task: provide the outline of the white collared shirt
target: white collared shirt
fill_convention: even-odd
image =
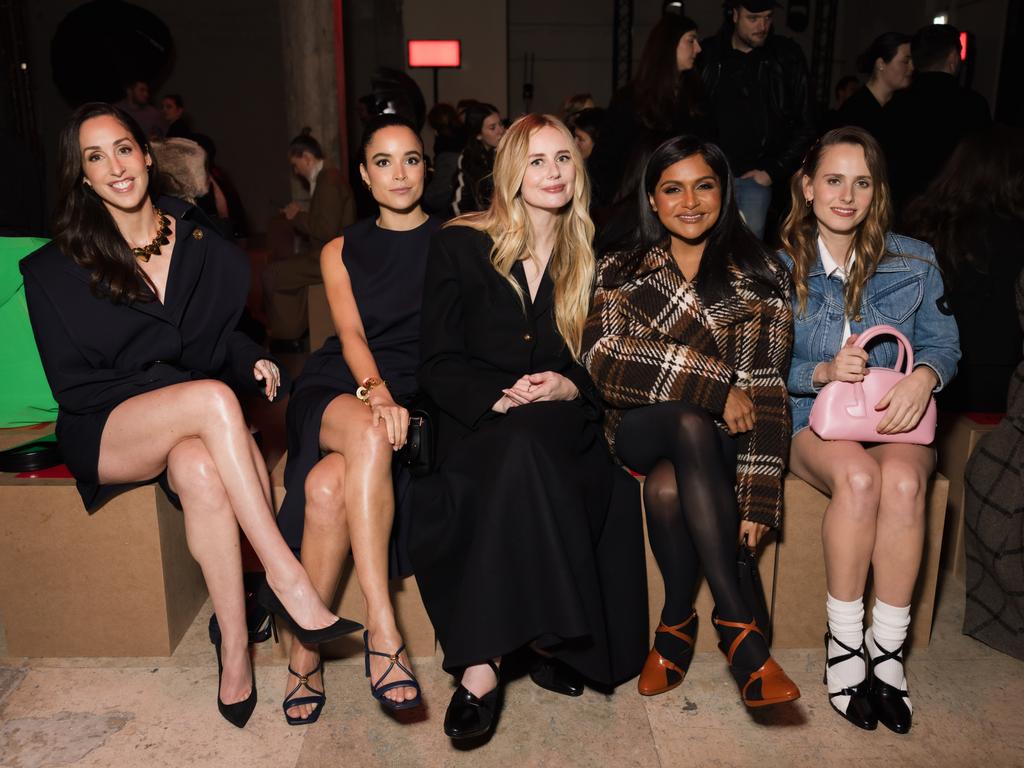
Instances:
[[[817,242],[820,257],[827,277],[837,276],[845,284],[847,275],[847,271],[854,261],[855,257],[855,252],[851,254],[845,266],[839,266],[835,260],[821,236],[819,235]],[[849,319],[844,306],[843,313],[844,324],[842,337],[840,346],[843,346],[851,335],[851,329]]]

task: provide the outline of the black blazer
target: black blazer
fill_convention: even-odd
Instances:
[[[90,273],[50,243],[20,261],[30,318],[46,376],[59,406],[57,430],[66,464],[79,481],[95,484],[100,437],[108,413],[128,398],[186,380],[220,378],[241,392],[259,392],[263,386],[252,376],[255,362],[270,355],[236,329],[249,291],[249,262],[243,251],[209,230],[182,218],[190,208],[180,201],[162,197],[160,207],[176,217],[176,240],[167,285],[166,304],[157,301],[116,304],[90,292]],[[86,506],[90,506],[91,500],[80,482]]]
[[[556,329],[553,311],[553,284],[545,273],[535,301],[531,303],[524,271],[520,263],[511,272],[522,288],[526,303],[526,312],[513,289],[489,262],[493,242],[487,234],[460,225],[443,229],[432,237],[426,272],[421,318],[421,363],[418,373],[420,387],[439,409],[438,452],[442,461],[452,443],[479,426],[483,420],[500,416],[490,409],[502,396],[502,392],[525,374],[552,370],[572,380],[591,409],[594,420],[600,419],[597,393],[586,370],[574,360]]]

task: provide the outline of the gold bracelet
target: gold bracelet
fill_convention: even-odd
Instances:
[[[374,377],[366,377],[356,391],[356,397],[370,408],[369,396],[371,392],[375,387],[382,386],[387,386],[384,380]]]

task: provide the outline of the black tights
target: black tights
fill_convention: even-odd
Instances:
[[[752,613],[743,600],[738,583],[736,557],[738,543],[739,517],[735,492],[736,441],[717,427],[707,410],[681,402],[667,402],[628,411],[616,432],[616,451],[628,467],[646,474],[643,492],[650,543],[665,582],[665,603],[661,620],[669,626],[681,623],[690,613],[698,575],[698,565],[702,565],[720,617],[726,620],[752,621]],[[758,636],[741,643],[735,660],[739,665],[756,669],[768,656],[767,646]],[[660,651],[677,657],[680,650],[666,633],[659,633],[655,642]],[[730,643],[738,630],[728,630],[722,634]]]

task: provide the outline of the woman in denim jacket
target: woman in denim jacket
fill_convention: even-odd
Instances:
[[[788,381],[794,433],[790,459],[791,471],[831,497],[822,528],[827,578],[826,679],[830,703],[846,720],[872,731],[879,721],[898,734],[909,731],[913,714],[903,669],[903,647],[910,621],[910,603],[923,551],[925,492],[936,461],[933,448],[923,445],[823,440],[806,427],[815,395],[830,381],[861,382],[868,366],[895,367],[899,345],[890,337],[875,342],[865,351],[853,345],[859,333],[881,323],[900,329],[913,346],[915,368],[875,406],[887,412],[877,428],[883,434],[907,433],[918,425],[932,395],[952,379],[960,355],[957,328],[944,303],[942,279],[931,246],[889,232],[892,212],[883,154],[877,142],[862,129],[846,127],[830,131],[810,151],[791,182],[792,209],[783,226],[784,261],[791,267],[794,281],[795,341]],[[870,628],[865,634],[863,596],[869,567],[873,567],[876,597]]]

